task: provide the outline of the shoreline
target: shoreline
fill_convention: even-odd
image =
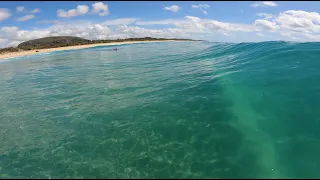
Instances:
[[[123,42],[105,43],[101,43],[84,45],[70,46],[54,48],[40,49],[29,50],[17,52],[11,52],[0,54],[0,61],[2,60],[6,60],[12,58],[20,57],[30,55],[39,54],[49,52],[53,52],[67,50],[72,50],[89,48],[93,47],[104,46],[118,45],[129,44],[142,43],[161,42],[182,42],[184,41],[174,40],[163,40],[159,41],[131,41]]]

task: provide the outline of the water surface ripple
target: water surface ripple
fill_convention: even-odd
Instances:
[[[320,43],[265,42],[232,44],[226,43],[190,42],[171,42],[128,45],[121,45],[118,52],[109,51],[110,47],[98,47],[79,50],[58,52],[18,58],[0,63],[0,178],[6,178],[320,178],[320,118],[319,104],[320,100]]]

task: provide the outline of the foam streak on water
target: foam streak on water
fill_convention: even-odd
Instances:
[[[319,106],[320,100],[320,64],[320,43],[300,43],[272,42],[229,44],[223,43],[188,42],[168,42],[119,46],[119,52],[109,51],[110,47],[98,47],[73,51],[65,51],[4,61],[0,65],[0,178],[170,178],[313,178],[320,177],[320,118]]]

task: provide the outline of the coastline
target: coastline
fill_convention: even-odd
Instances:
[[[142,43],[161,42],[181,42],[178,40],[163,40],[159,41],[131,41],[123,42],[105,43],[101,43],[84,45],[72,46],[60,47],[56,48],[38,49],[31,50],[16,52],[11,52],[0,54],[0,61],[3,60],[5,60],[11,58],[20,57],[28,55],[32,55],[41,53],[52,52],[67,50],[72,50],[89,48],[93,47],[104,46],[116,45],[129,44]]]

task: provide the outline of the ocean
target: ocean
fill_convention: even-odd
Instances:
[[[169,42],[120,45],[118,52],[109,50],[114,47],[108,46],[27,56],[0,62],[0,178],[7,178],[320,178],[320,172],[320,64],[320,43],[270,42],[253,43]]]

